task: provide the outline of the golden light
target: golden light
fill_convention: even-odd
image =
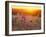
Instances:
[[[34,15],[36,15],[41,12],[41,7],[37,6],[12,6],[12,8],[14,12],[13,11],[14,15],[16,12],[19,13],[26,15],[36,14]]]

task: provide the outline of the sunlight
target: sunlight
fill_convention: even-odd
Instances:
[[[18,13],[19,12],[25,15],[28,15],[35,14],[42,9],[41,8],[40,6],[12,6],[12,7],[14,11],[14,13],[17,12]]]

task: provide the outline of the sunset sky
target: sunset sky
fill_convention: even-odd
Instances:
[[[16,12],[19,13],[26,15],[28,15],[29,13],[29,15],[33,14],[37,14],[41,12],[41,7],[39,6],[12,6],[12,10],[14,15]]]

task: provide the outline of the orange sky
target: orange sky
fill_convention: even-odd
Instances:
[[[12,8],[13,14],[20,13],[26,15],[36,14],[41,13],[41,8],[39,7],[30,7],[18,6],[13,6]]]

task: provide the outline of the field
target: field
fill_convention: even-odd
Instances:
[[[13,8],[12,11],[12,31],[23,30],[37,30],[41,29],[41,10],[39,9],[34,9],[32,10],[19,8],[20,9],[16,8],[17,9]]]

